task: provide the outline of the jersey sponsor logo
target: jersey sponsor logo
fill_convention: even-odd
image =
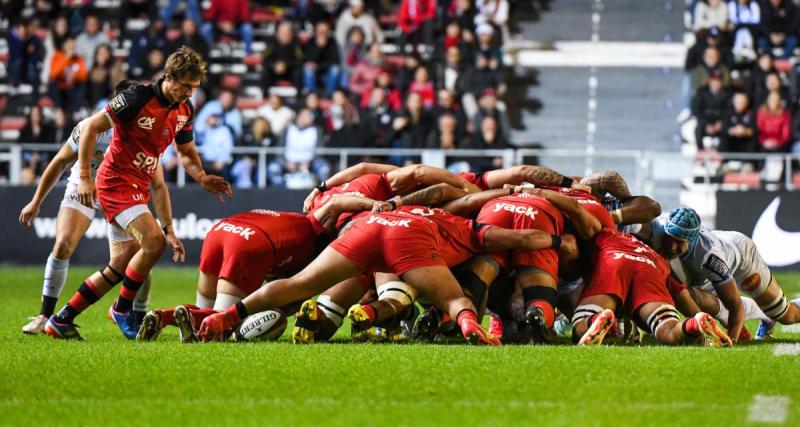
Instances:
[[[175,132],[179,131],[185,126],[188,121],[189,117],[188,115],[177,115],[177,123],[175,128]]]
[[[752,239],[757,247],[760,254],[768,266],[787,266],[800,262],[800,251],[795,250],[800,246],[800,232],[790,232],[782,229],[777,223],[777,216],[781,201],[781,197],[775,197],[763,212],[758,219],[753,230]]]
[[[367,224],[371,224],[376,223],[383,226],[392,227],[400,227],[409,228],[411,220],[410,219],[398,220],[388,220],[384,218],[376,216],[370,216],[368,220]]]
[[[600,203],[595,200],[591,199],[576,199],[577,203],[582,204],[591,204],[600,205]]]
[[[139,127],[143,129],[150,130],[153,128],[153,124],[155,123],[156,119],[152,117],[143,116],[138,119],[137,123]]]
[[[114,114],[118,114],[128,106],[128,104],[123,94],[119,94],[113,98],[108,104],[109,107]]]
[[[655,268],[656,266],[654,262],[650,259],[646,257],[638,256],[620,252],[613,253],[614,260],[618,260],[623,258],[629,260],[635,261],[649,265]]]
[[[710,254],[707,259],[703,267],[711,272],[717,276],[716,280],[712,280],[712,282],[724,280],[730,277],[730,267],[720,258],[714,254]]]
[[[150,175],[154,174],[158,167],[160,161],[160,157],[150,156],[146,153],[140,151],[137,153],[133,162],[133,165],[143,170]]]
[[[410,213],[415,215],[422,216],[433,216],[435,213],[435,211],[431,209],[425,208],[415,208],[411,210],[410,209]]]
[[[238,235],[249,241],[249,238],[257,232],[250,228],[228,223],[223,221],[218,224],[212,231],[222,231],[227,232]]]
[[[255,209],[250,211],[250,212],[262,215],[277,217],[280,217],[280,213],[277,212],[272,210],[256,209]]]
[[[498,212],[502,210],[510,212],[515,214],[519,214],[530,217],[530,218],[535,220],[538,213],[538,210],[530,207],[522,206],[506,203],[495,203],[495,206],[493,212]]]

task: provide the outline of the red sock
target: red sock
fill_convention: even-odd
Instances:
[[[540,308],[544,315],[544,319],[546,324],[548,328],[552,328],[554,324],[555,316],[555,312],[553,307],[548,301],[542,300],[533,300],[530,304],[530,306],[534,306]]]
[[[177,326],[177,324],[174,315],[174,309],[167,309],[163,310],[158,311],[160,319],[161,325],[164,326],[170,325],[173,326]]]
[[[464,330],[463,323],[471,320],[478,324],[477,316],[472,310],[468,309],[464,309],[458,314],[457,319],[457,323],[462,330]]]
[[[690,317],[684,321],[682,328],[685,335],[692,336],[699,336],[701,333],[700,327],[697,321],[694,317]]]
[[[371,305],[367,304],[362,304],[361,306],[367,314],[369,318],[370,323],[375,323],[376,321],[377,315],[375,310]]]
[[[202,322],[205,318],[213,314],[217,313],[217,311],[210,309],[202,309],[196,308],[198,309],[190,309],[190,313],[192,317],[195,330],[199,329]]]
[[[243,319],[239,312],[239,303],[233,305],[221,313],[223,316],[224,324],[226,328],[230,328],[239,323]]]

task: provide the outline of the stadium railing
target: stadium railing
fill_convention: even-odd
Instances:
[[[736,179],[730,179],[730,189],[746,189],[755,180],[767,183],[776,181],[769,178],[766,170],[740,173],[725,166],[734,162],[772,165],[771,172],[775,176],[775,162],[781,163],[785,173],[778,172],[780,180],[776,183],[789,190],[800,188],[800,154],[729,153],[704,152],[691,156],[675,152],[662,152],[639,150],[590,150],[539,148],[534,149],[470,150],[348,148],[316,148],[316,155],[331,158],[339,170],[356,163],[364,156],[377,157],[407,157],[428,165],[445,167],[457,160],[468,158],[502,158],[502,168],[523,164],[543,164],[567,175],[582,176],[599,170],[616,170],[628,179],[632,191],[638,194],[652,194],[657,182],[684,182],[688,179],[697,184],[724,184],[728,175]],[[61,144],[43,143],[0,143],[0,167],[7,163],[8,177],[1,185],[20,185],[24,152],[55,152],[61,148]],[[263,188],[267,186],[267,167],[269,159],[284,154],[284,147],[234,147],[233,155],[250,155],[256,160],[256,186]],[[183,188],[187,182],[185,171],[178,166],[176,185]]]

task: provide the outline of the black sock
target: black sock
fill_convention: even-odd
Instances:
[[[49,317],[53,315],[58,298],[51,297],[47,296],[42,296],[42,302],[41,306],[40,315],[43,315],[49,318]]]
[[[56,321],[60,323],[71,323],[75,320],[73,319],[80,313],[72,307],[67,303],[55,316]]]
[[[141,287],[143,282],[141,281],[136,281],[125,275],[123,281],[121,290],[114,309],[118,312],[123,313],[130,311],[132,307],[136,294]]]

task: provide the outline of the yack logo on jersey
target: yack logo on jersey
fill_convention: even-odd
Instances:
[[[624,258],[630,260],[635,261],[649,265],[655,268],[656,266],[654,262],[648,258],[640,256],[637,256],[621,252],[613,252],[614,260],[618,260]]]
[[[155,124],[156,119],[153,117],[149,117],[143,116],[138,119],[137,123],[140,128],[148,130],[152,130],[154,122]]]
[[[212,231],[222,231],[227,232],[238,235],[242,237],[246,240],[249,240],[250,237],[256,233],[256,231],[250,228],[228,223],[223,221],[218,224]]]
[[[180,131],[185,125],[188,122],[189,116],[185,115],[177,115],[177,122],[176,126],[175,131],[176,132]]]
[[[368,220],[367,224],[371,224],[376,223],[383,226],[392,227],[402,227],[409,228],[411,220],[410,219],[396,220],[388,220],[382,217],[376,216],[370,216]]]
[[[496,203],[493,212],[498,212],[504,210],[512,213],[524,215],[529,217],[535,220],[538,213],[538,210],[530,207],[522,206],[506,203]]]

